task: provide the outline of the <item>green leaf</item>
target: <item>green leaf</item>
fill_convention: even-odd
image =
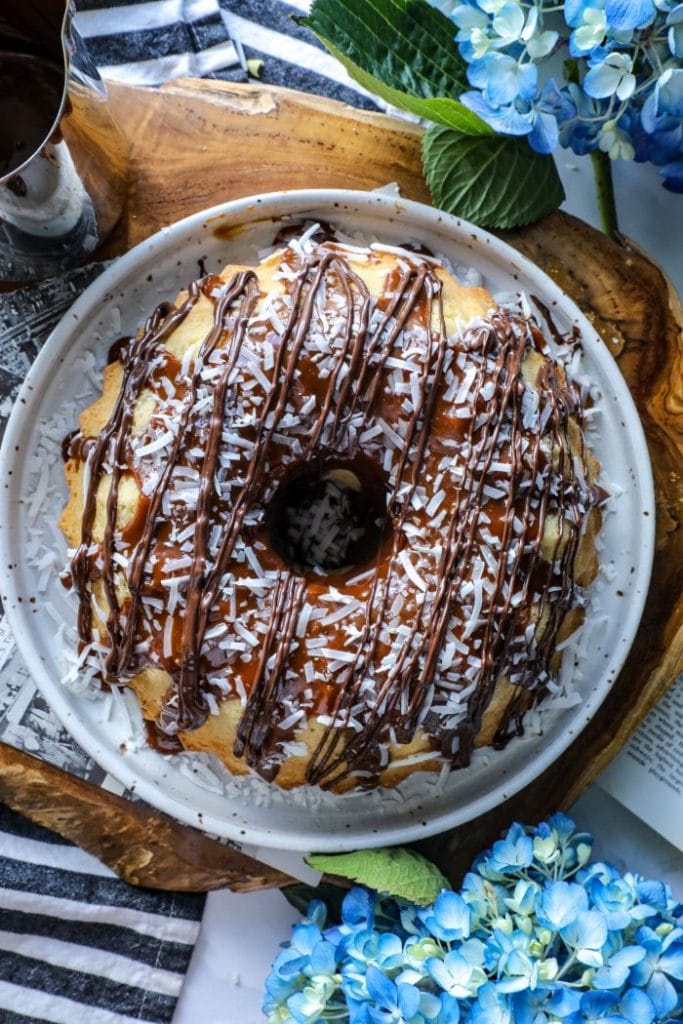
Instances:
[[[386,894],[403,898],[420,905],[432,903],[443,889],[450,889],[450,885],[435,865],[417,853],[404,848],[380,848],[335,855],[313,854],[306,858],[310,866],[317,870],[349,879]]]
[[[311,901],[317,899],[321,900],[326,904],[328,911],[328,923],[339,923],[341,919],[341,904],[348,890],[329,883],[322,882],[316,887],[301,883],[296,883],[285,886],[280,890],[287,901],[304,917]]]
[[[315,0],[309,16],[297,20],[311,29],[358,83],[390,103],[436,123],[449,126],[469,134],[492,134],[491,127],[455,99],[468,86],[464,64],[453,41],[454,27],[451,21],[424,0]]]
[[[506,136],[476,137],[435,125],[426,131],[423,143],[423,160],[426,179],[436,206],[481,226],[505,229],[521,226],[537,220],[558,208],[566,196],[553,157],[536,153],[530,147],[526,139]]]

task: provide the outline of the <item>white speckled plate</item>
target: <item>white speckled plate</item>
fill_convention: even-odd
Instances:
[[[238,200],[195,215],[159,232],[116,262],[78,300],[49,339],[29,373],[8,427],[0,456],[0,554],[2,598],[21,651],[43,695],[75,739],[100,765],[150,804],[180,820],[221,836],[265,846],[303,850],[340,850],[414,840],[472,819],[528,784],[567,748],[599,707],[623,663],[637,629],[649,581],[653,550],[654,502],[650,463],[638,414],[616,364],[584,316],[550,279],[506,244],[471,225],[422,205],[379,193],[327,190],[285,192]],[[133,331],[157,302],[174,297],[202,268],[216,272],[227,262],[256,262],[258,250],[271,242],[284,217],[328,219],[345,230],[395,244],[416,239],[460,266],[475,266],[492,292],[525,290],[539,297],[552,311],[561,331],[576,323],[585,343],[582,369],[602,394],[590,437],[615,500],[603,523],[600,578],[591,586],[587,625],[564,653],[565,684],[578,695],[533,718],[526,738],[511,742],[503,752],[479,752],[468,769],[454,773],[440,786],[424,774],[412,776],[401,790],[331,797],[307,789],[288,795],[258,780],[234,780],[210,758],[184,754],[168,759],[144,745],[138,708],[131,695],[77,694],[62,682],[73,642],[68,635],[75,618],[75,601],[57,580],[67,552],[56,525],[66,494],[59,449],[62,436],[75,426],[77,413],[97,395],[98,372],[115,337]]]

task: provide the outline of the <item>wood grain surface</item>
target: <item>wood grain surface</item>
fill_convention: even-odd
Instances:
[[[549,274],[581,306],[617,359],[636,401],[648,440],[657,491],[657,545],[653,577],[640,630],[626,665],[600,711],[572,747],[536,781],[506,803],[466,826],[419,844],[456,883],[477,852],[514,818],[533,823],[559,807],[568,807],[616,753],[683,666],[683,482],[680,475],[683,444],[683,317],[679,300],[660,269],[625,238],[615,243],[574,217],[557,212],[534,226],[500,235]],[[118,255],[168,223],[205,207],[250,194],[297,187],[341,187],[371,189],[395,180],[406,198],[430,201],[420,167],[420,127],[316,97],[274,88],[182,79],[156,90],[111,86],[112,107],[131,142],[133,173],[128,209],[100,256]],[[284,876],[143,806],[98,790],[7,747],[0,747],[0,795],[9,805],[92,851],[134,885],[204,890],[225,886],[241,890],[283,884]]]

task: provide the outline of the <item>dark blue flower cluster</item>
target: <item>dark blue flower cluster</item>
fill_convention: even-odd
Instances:
[[[459,893],[443,890],[433,904],[423,907],[356,887],[344,898],[341,923],[326,924],[326,906],[315,900],[277,958],[267,981],[264,1009],[270,1024],[313,1024],[317,1021],[335,1021],[341,1024],[581,1024],[652,1024],[680,1019],[683,1014],[683,910],[665,884],[618,871],[607,863],[590,863],[591,837],[577,832],[572,821],[560,813],[533,829],[514,824],[504,838],[478,859]]]
[[[581,155],[599,149],[613,157],[649,161],[660,167],[666,188],[683,193],[683,4],[674,0],[477,0],[429,0],[451,17],[458,29],[455,39],[468,66],[468,80],[473,89],[462,94],[460,100],[499,133],[528,137],[531,147],[542,153],[552,152],[559,143]],[[573,59],[574,79],[560,84],[539,74],[539,63],[562,48]]]

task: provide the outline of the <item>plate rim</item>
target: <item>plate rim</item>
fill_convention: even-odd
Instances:
[[[655,498],[652,468],[644,430],[635,401],[610,350],[575,302],[538,266],[506,242],[467,221],[426,204],[384,192],[333,188],[277,190],[219,203],[169,224],[134,246],[97,277],[63,315],[46,340],[23,381],[8,420],[0,452],[0,564],[9,568],[0,575],[0,598],[20,654],[39,691],[70,734],[97,764],[147,803],[181,823],[244,844],[304,852],[310,850],[314,831],[318,851],[333,852],[410,842],[443,832],[480,816],[522,790],[549,768],[581,735],[607,697],[626,660],[638,630],[651,581],[655,534]],[[74,324],[90,314],[98,303],[106,309],[106,297],[114,295],[131,270],[147,267],[159,248],[164,248],[169,237],[208,227],[210,221],[228,216],[233,219],[261,205],[276,203],[299,205],[303,214],[309,208],[338,202],[342,216],[344,204],[356,205],[357,212],[370,212],[374,204],[388,211],[399,207],[418,230],[415,220],[427,220],[434,229],[453,232],[456,240],[486,246],[504,264],[511,264],[541,285],[544,300],[550,295],[593,347],[620,405],[633,450],[641,526],[637,539],[640,576],[625,619],[627,642],[622,644],[611,678],[603,683],[598,700],[593,687],[576,722],[577,734],[558,738],[525,765],[466,806],[431,816],[424,824],[414,819],[364,836],[320,835],[315,828],[315,812],[311,812],[311,833],[302,836],[270,832],[263,825],[243,827],[202,810],[200,826],[194,812],[175,796],[166,794],[157,781],[137,778],[134,765],[114,749],[103,748],[91,734],[86,718],[74,719],[63,684],[34,653],[27,605],[19,601],[18,576],[23,559],[11,550],[11,526],[14,503],[20,503],[21,495],[12,496],[12,460],[22,436],[32,395],[54,364],[61,365],[69,354],[63,350],[72,333]]]

